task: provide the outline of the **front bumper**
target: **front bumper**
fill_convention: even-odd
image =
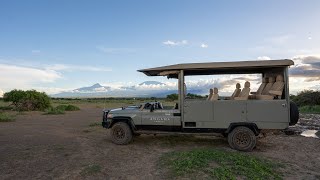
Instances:
[[[107,110],[109,111],[103,111],[102,126],[102,127],[107,128],[109,127],[111,120],[109,119],[110,120],[107,119],[108,113],[111,111]]]
[[[107,121],[105,122],[104,120],[102,123],[102,127],[107,128],[108,128],[109,125]]]

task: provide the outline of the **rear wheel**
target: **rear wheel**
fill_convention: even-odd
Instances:
[[[296,124],[298,122],[299,118],[299,110],[297,106],[294,102],[291,101],[290,104],[290,120],[289,125],[292,126]]]
[[[124,145],[129,143],[132,139],[133,135],[131,130],[128,124],[124,122],[118,122],[114,124],[111,129],[110,134],[112,142],[119,145]]]
[[[239,126],[235,128],[228,134],[228,142],[231,148],[241,151],[252,151],[252,150],[256,145],[256,137],[254,133],[250,128],[243,126]]]

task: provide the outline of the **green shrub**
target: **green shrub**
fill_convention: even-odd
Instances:
[[[64,114],[65,114],[65,111],[75,111],[80,110],[80,108],[76,106],[72,105],[59,105],[55,107],[52,107],[48,108],[45,114],[51,115]]]
[[[80,108],[76,106],[72,105],[66,105],[68,106],[64,109],[67,111],[76,111],[80,110]]]
[[[13,107],[9,106],[0,106],[0,110],[13,110]]]
[[[186,97],[187,97],[191,99],[202,99],[206,97],[204,96],[203,96],[196,94],[188,93]]]
[[[303,106],[299,108],[299,111],[302,113],[320,113],[320,105],[316,105],[314,106]]]
[[[66,111],[76,111],[80,110],[80,108],[76,106],[72,105],[59,105],[55,108]]]
[[[4,113],[0,113],[0,122],[11,122],[15,120],[14,116]]]
[[[16,89],[11,91],[4,94],[3,98],[5,102],[12,102],[12,104],[17,110],[22,111],[44,110],[50,107],[50,99],[48,95],[47,95],[43,92],[38,92],[35,90],[29,90],[25,91],[21,90],[16,90]]]
[[[178,94],[169,94],[171,95],[167,95],[167,99],[171,101],[178,100]]]
[[[47,115],[52,115],[65,114],[65,110],[57,108],[51,107],[45,112],[47,113],[43,113]]]
[[[290,96],[291,100],[295,102],[299,107],[304,106],[308,106],[320,105],[320,91],[305,90],[300,92],[295,96],[296,95],[292,95]]]

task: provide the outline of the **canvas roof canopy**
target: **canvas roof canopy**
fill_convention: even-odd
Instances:
[[[285,59],[281,60],[267,60],[245,61],[221,62],[194,63],[178,64],[166,66],[137,70],[140,72],[142,72],[148,76],[167,76],[170,78],[177,78],[177,74],[178,74],[180,70],[183,70],[185,76],[198,75],[203,75],[226,74],[245,74],[262,73],[267,72],[273,69],[278,68],[282,68],[287,66],[294,65],[293,61],[289,59]]]

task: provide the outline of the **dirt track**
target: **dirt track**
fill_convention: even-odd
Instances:
[[[176,150],[185,150],[204,147],[225,149],[230,150],[226,140],[221,137],[180,137],[158,136],[143,135],[139,137],[135,138],[134,142],[126,146],[120,146],[112,144],[109,140],[107,135],[107,131],[99,126],[89,127],[89,123],[100,122],[101,116],[101,109],[93,108],[84,108],[80,111],[76,112],[69,112],[64,115],[43,115],[39,112],[28,113],[17,116],[16,122],[0,123],[0,175],[1,179],[101,179],[167,179],[164,169],[160,168],[158,162],[159,158],[163,153]],[[274,135],[259,139],[256,149],[251,154],[268,158],[285,164],[285,168],[282,169],[286,179],[320,179],[320,139],[302,137],[297,135],[289,136],[281,134],[279,135]],[[98,167],[96,171],[92,170],[92,166]]]

